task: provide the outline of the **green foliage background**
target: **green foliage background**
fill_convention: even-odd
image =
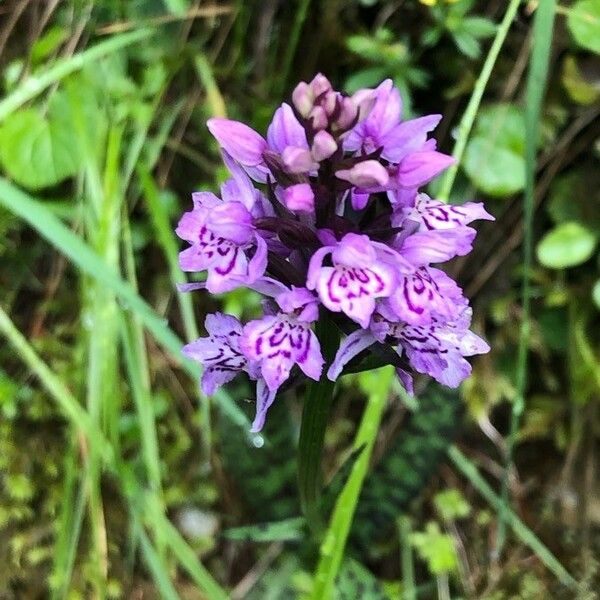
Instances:
[[[0,291],[0,598],[231,598],[266,599],[318,597],[318,574],[328,564],[335,598],[481,598],[488,599],[597,598],[600,545],[599,411],[600,391],[600,166],[600,0],[526,2],[425,0],[227,1],[211,4],[189,0],[24,0],[0,3]],[[455,179],[432,183],[430,193],[450,194],[451,203],[483,199],[497,222],[481,224],[474,254],[449,266],[474,303],[474,325],[493,349],[473,362],[473,375],[456,394],[419,380],[415,399],[408,398],[395,382],[390,389],[348,539],[332,543],[343,559],[338,566],[302,518],[297,487],[298,433],[305,389],[281,395],[261,436],[248,434],[252,389],[241,380],[209,401],[198,394],[196,365],[181,361],[180,346],[201,334],[204,315],[218,308],[248,319],[259,312],[259,297],[243,290],[220,298],[177,294],[179,244],[172,229],[196,189],[216,189],[226,174],[204,122],[212,115],[240,118],[263,132],[274,110],[300,79],[310,79],[319,70],[348,93],[390,77],[403,93],[404,117],[440,112],[445,117],[436,133],[440,148],[451,153],[457,140],[467,142]],[[338,522],[340,494],[352,484],[365,446],[353,447],[353,438],[376,381],[364,375],[348,375],[336,387],[322,465],[326,485],[320,508],[325,521]],[[531,105],[544,82],[526,83],[531,50],[548,42],[548,79],[535,139],[531,139]],[[478,88],[484,92],[469,135],[459,123]],[[489,81],[479,75],[494,39],[502,44]],[[555,17],[552,39],[544,39],[543,13]],[[530,270],[523,258],[523,239],[535,249]],[[528,352],[526,379],[521,378],[519,344]],[[528,282],[530,311],[522,309],[521,283]],[[517,8],[502,30],[502,19],[511,6]],[[523,206],[532,208],[533,222],[524,217]]]

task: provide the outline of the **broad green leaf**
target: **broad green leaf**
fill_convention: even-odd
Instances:
[[[540,263],[548,268],[561,269],[576,266],[581,264],[588,260],[592,255],[596,246],[597,239],[593,232],[577,222],[567,222],[557,226],[544,236],[537,246],[537,256]]]
[[[567,21],[567,25],[572,36],[576,43],[580,46],[595,53],[600,54],[600,0],[579,0],[569,10]]]
[[[504,196],[513,194],[524,188],[525,178],[524,148],[525,144],[524,121],[522,113],[515,105],[499,104],[481,110],[476,122],[473,135],[466,148],[463,165],[468,176],[479,189],[492,196]]]
[[[54,185],[75,174],[79,167],[79,155],[72,139],[72,132],[57,122],[52,112],[45,118],[37,109],[29,108],[16,113],[0,127],[0,161],[6,173],[17,183],[27,188],[34,190]]]

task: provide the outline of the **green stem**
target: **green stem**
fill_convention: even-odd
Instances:
[[[353,466],[348,480],[336,502],[329,526],[320,548],[320,557],[314,579],[310,600],[327,600],[333,597],[335,580],[340,568],[356,507],[369,464],[373,448],[387,401],[394,372],[392,368],[387,367],[364,375],[368,382],[369,396],[353,446],[355,450],[363,448]]]
[[[401,516],[398,521],[401,550],[402,593],[403,600],[416,600],[417,596],[415,584],[413,552],[410,540],[411,530],[411,523],[410,518],[406,516]]]
[[[531,304],[530,276],[533,263],[533,223],[537,144],[538,144],[542,104],[547,82],[553,32],[556,0],[546,0],[539,5],[535,14],[533,28],[533,45],[526,88],[525,123],[525,161],[526,165],[525,182],[523,228],[524,232],[523,247],[522,306],[522,321],[520,331],[517,360],[516,393],[512,408],[510,428],[507,445],[506,465],[502,485],[503,504],[499,514],[499,523],[496,550],[498,556],[505,542],[506,509],[509,505],[509,473],[512,467],[514,448],[522,414],[524,410],[527,379],[528,354],[531,326],[530,322]]]
[[[495,64],[520,4],[522,0],[511,0],[500,24],[483,66],[464,114],[458,128],[458,136],[452,154],[456,162],[449,168],[444,177],[437,198],[445,202],[449,200],[450,195],[456,175],[466,147],[467,141],[475,119],[483,96]]]
[[[321,318],[316,327],[316,334],[320,341],[325,360],[322,377],[319,381],[310,384],[303,410],[299,441],[299,456],[298,477],[301,506],[308,523],[312,530],[316,533],[320,532],[324,526],[320,512],[320,502],[322,487],[322,475],[321,464],[325,433],[335,384],[327,378],[326,373],[327,368],[334,356],[339,344],[339,334],[337,328],[327,320]]]

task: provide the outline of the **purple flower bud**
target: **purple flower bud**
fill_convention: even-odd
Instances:
[[[283,201],[286,207],[292,211],[310,213],[314,212],[314,193],[309,183],[302,183],[293,185],[285,189],[283,193]]]
[[[292,101],[299,114],[306,118],[313,107],[314,99],[314,94],[310,85],[305,82],[299,82],[292,93]]]
[[[328,132],[321,130],[314,137],[312,148],[312,155],[315,161],[319,162],[328,158],[334,154],[338,147],[334,138]]]
[[[287,171],[291,173],[306,173],[318,169],[318,164],[314,162],[313,158],[309,150],[302,148],[289,146],[284,149],[282,155],[282,159]]]
[[[322,73],[318,73],[309,84],[315,98],[316,98],[327,92],[332,91],[332,86],[329,80]]]
[[[235,160],[243,165],[251,167],[260,165],[263,161],[262,156],[267,147],[266,141],[256,132],[245,124],[232,120],[221,118],[212,118],[207,121],[208,128],[223,149]]]
[[[311,111],[309,116],[312,126],[315,130],[322,130],[327,128],[329,121],[328,116],[325,110],[322,106],[315,106]]]
[[[389,178],[388,172],[382,164],[375,160],[367,160],[358,163],[350,169],[340,170],[335,173],[337,177],[350,183],[360,188],[380,187],[387,185]]]

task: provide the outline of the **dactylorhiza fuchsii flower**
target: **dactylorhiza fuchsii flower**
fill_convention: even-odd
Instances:
[[[377,354],[381,364],[393,364],[403,385],[412,394],[412,373],[427,374],[446,386],[457,387],[472,371],[466,358],[490,350],[486,342],[470,330],[472,311],[460,287],[436,265],[470,253],[476,232],[469,224],[478,219],[494,220],[480,202],[451,206],[418,191],[452,163],[454,159],[437,151],[435,139],[428,137],[442,117],[434,114],[403,122],[400,94],[390,80],[348,96],[336,91],[321,73],[309,83],[301,82],[292,93],[292,103],[279,106],[264,137],[243,123],[221,118],[209,119],[208,128],[218,142],[231,178],[222,185],[220,197],[206,191],[193,194],[193,209],[183,215],[175,232],[191,245],[180,253],[180,267],[187,272],[206,272],[206,280],[181,286],[183,290],[204,289],[216,294],[246,287],[264,294],[264,317],[242,324],[235,317],[221,313],[209,314],[204,324],[208,335],[187,345],[183,353],[205,366],[200,386],[208,396],[242,372],[256,383],[256,415],[251,431],[259,432],[280,388],[306,377],[317,382],[323,375],[334,381],[345,372],[357,372],[366,358]],[[344,334],[334,360],[326,366],[313,326],[319,319]]]

